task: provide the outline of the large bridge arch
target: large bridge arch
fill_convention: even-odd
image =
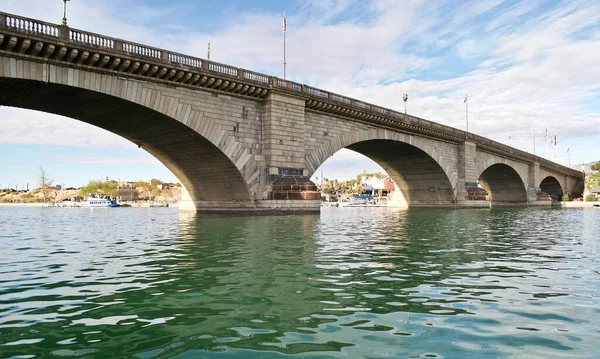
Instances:
[[[242,121],[242,115],[252,118],[260,114],[260,102],[250,99],[234,98],[213,93],[175,87],[86,70],[35,61],[0,56],[0,105],[22,108],[56,114],[85,122],[112,132],[137,144],[159,160],[179,179],[194,203],[199,202],[231,201],[248,202],[254,200],[259,184],[258,174],[260,167],[247,152],[235,135],[235,131],[254,131],[258,125]],[[238,127],[233,130],[220,125],[219,120],[223,113],[233,117],[239,112]]]
[[[528,192],[531,187],[529,183],[530,177],[530,164],[525,162],[516,161],[508,158],[502,157],[492,153],[478,150],[476,156],[476,174],[479,185],[487,191],[492,204],[528,204]]]
[[[526,204],[528,200],[525,183],[517,171],[512,167],[503,163],[497,163],[488,167],[480,173],[478,181],[479,185],[486,190],[490,198],[491,204],[515,204],[522,203]]]
[[[561,201],[563,194],[565,194],[563,187],[557,178],[553,176],[547,176],[542,179],[538,188],[543,192],[547,194],[551,197],[553,201]]]
[[[359,131],[351,131],[337,135],[329,141],[324,141],[316,148],[307,151],[307,166],[311,175],[331,156],[344,147],[362,154],[379,164],[394,180],[397,190],[393,199],[397,205],[413,207],[418,206],[428,206],[451,205],[456,203],[458,177],[456,171],[456,165],[452,162],[451,157],[456,156],[457,147],[451,144],[440,142],[436,143],[426,138],[380,129],[370,129]]]

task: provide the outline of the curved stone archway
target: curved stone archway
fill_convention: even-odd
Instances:
[[[82,81],[88,84],[87,88],[62,84],[15,78],[0,77],[0,104],[8,106],[45,112],[60,115],[85,122],[112,132],[133,142],[154,156],[170,170],[181,182],[193,202],[236,201],[252,201],[252,195],[242,173],[231,158],[218,146],[219,142],[205,137],[192,127],[200,124],[189,121],[189,110],[185,121],[178,119],[186,116],[180,110],[186,106],[178,108],[179,103],[169,103],[172,99],[158,92],[146,91],[147,97],[142,95],[142,86],[132,81],[114,77],[80,71],[78,76],[88,76],[88,79],[98,79],[97,87],[106,91],[92,90],[97,86],[91,81]],[[31,62],[26,64],[31,67],[43,65]],[[115,87],[108,86],[109,77]]]
[[[547,194],[551,197],[553,201],[561,201],[564,193],[563,189],[559,181],[555,177],[551,176],[546,176],[541,182],[539,187],[541,191]]]
[[[396,188],[391,205],[403,207],[451,206],[455,204],[455,194],[453,185],[442,167],[430,154],[412,144],[396,140],[384,139],[373,139],[348,144],[344,147],[364,155],[380,165],[390,176],[396,184]]]
[[[491,204],[526,204],[528,200],[525,183],[517,171],[510,166],[502,163],[497,163],[486,168],[479,176],[479,184],[487,191]]]

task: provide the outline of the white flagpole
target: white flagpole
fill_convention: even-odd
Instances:
[[[285,12],[284,10],[283,15],[283,23],[282,27],[283,37],[283,76],[285,80],[286,78],[286,32],[287,28]]]
[[[466,106],[466,130],[467,134],[469,132],[468,125],[468,97],[469,96],[465,95],[465,99],[464,102]]]
[[[546,127],[545,135],[545,139],[546,155],[546,159],[548,159],[548,130]]]
[[[536,142],[535,131],[535,127],[532,127],[533,139],[533,154],[536,155]]]
[[[558,144],[556,140],[557,136],[558,138],[558,133],[555,133],[554,136],[554,159],[556,162],[556,158],[558,157]]]

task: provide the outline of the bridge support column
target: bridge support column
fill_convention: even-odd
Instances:
[[[458,159],[457,163],[458,167],[458,179],[456,195],[456,202],[457,206],[471,206],[470,202],[474,202],[469,197],[469,190],[472,189],[477,188],[478,182],[476,166],[476,143],[468,141],[466,141],[460,145],[458,151]]]
[[[538,185],[541,181],[540,174],[540,165],[538,162],[534,162],[529,165],[528,173],[527,194],[527,199],[528,203],[533,204],[537,204],[538,200],[537,193],[539,189]]]
[[[314,184],[310,181],[308,171],[306,167],[304,135],[305,129],[305,99],[277,92],[273,92],[268,95],[265,103],[263,113],[264,151],[266,166],[261,176],[261,182],[258,206],[278,208],[291,211],[309,212],[320,211],[320,194]]]

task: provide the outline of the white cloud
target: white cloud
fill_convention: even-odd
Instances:
[[[96,147],[133,147],[132,143],[121,137],[107,131],[85,123],[57,115],[3,106],[0,109],[0,143],[7,144],[33,144]]]
[[[61,163],[85,165],[142,165],[146,164],[155,165],[159,163],[155,158],[144,156],[113,157],[99,156],[71,156],[67,157],[59,157],[55,159],[57,162]]]

